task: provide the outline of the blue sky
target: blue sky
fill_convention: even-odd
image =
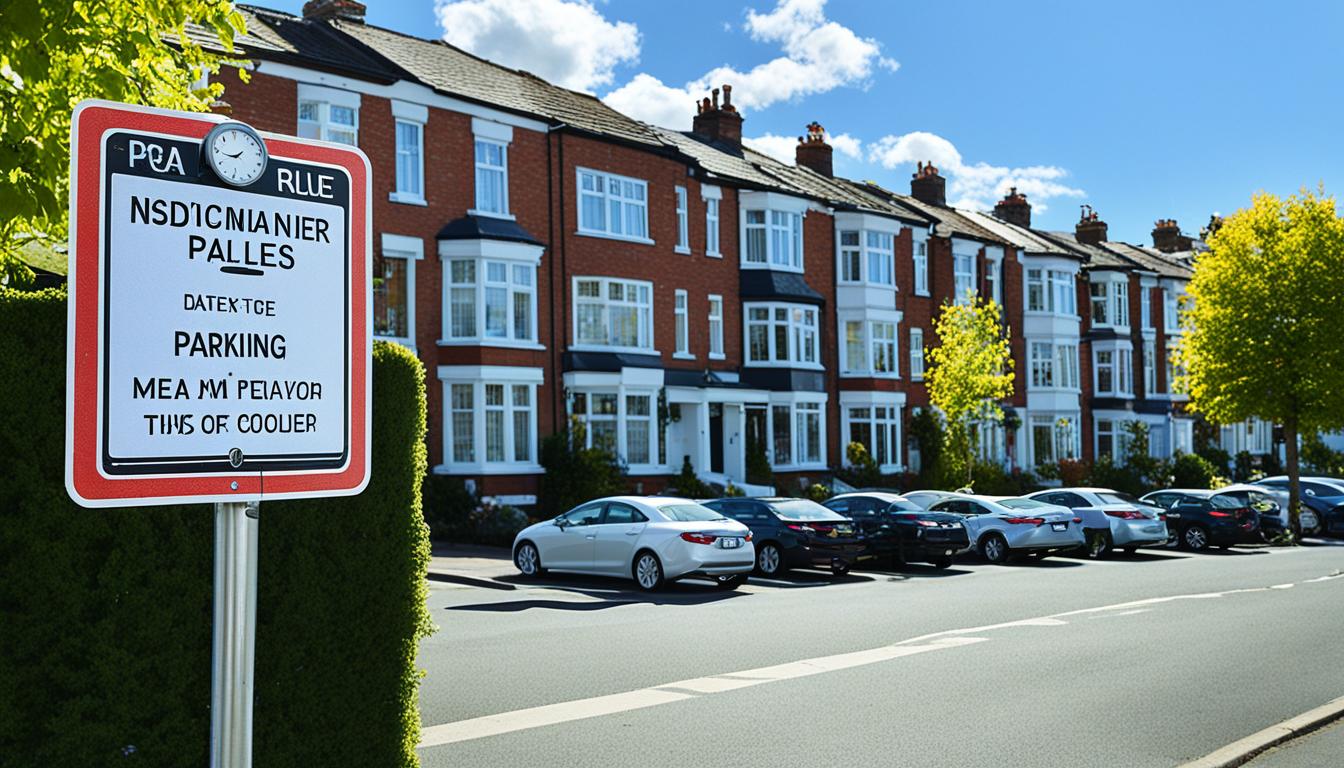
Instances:
[[[1244,206],[1258,189],[1285,195],[1320,182],[1335,190],[1344,171],[1344,101],[1338,97],[1344,76],[1344,3],[1154,2],[862,2],[855,0],[679,0],[675,2],[556,0],[368,0],[368,23],[426,37],[439,36],[486,57],[592,93],[641,119],[688,128],[693,98],[709,83],[731,82],[746,117],[743,134],[765,149],[787,154],[806,123],[817,119],[834,138],[837,173],[907,191],[915,159],[934,159],[949,178],[949,198],[966,206],[988,206],[1012,183],[1029,192],[1036,226],[1070,230],[1082,203],[1090,203],[1110,225],[1110,238],[1147,243],[1154,219],[1173,217],[1194,234],[1213,212],[1227,213]],[[298,14],[303,0],[260,2]]]

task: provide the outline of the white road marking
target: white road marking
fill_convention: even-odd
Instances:
[[[1289,584],[1150,598],[994,624],[935,632],[873,649],[824,656],[749,670],[690,679],[635,690],[484,716],[423,728],[420,748],[438,746],[676,702],[771,682],[793,679],[867,665],[932,651],[960,647],[985,641],[989,638],[971,636],[995,630],[1018,627],[1055,627],[1068,625],[1064,618],[1085,616],[1096,618],[1139,614],[1150,610],[1149,606],[1184,600],[1217,599],[1231,595],[1269,592],[1295,586]],[[1315,583],[1340,578],[1344,573],[1337,573],[1300,582]]]

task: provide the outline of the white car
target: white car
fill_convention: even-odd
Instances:
[[[1144,503],[1109,489],[1099,488],[1063,488],[1039,491],[1023,497],[1070,509],[1082,519],[1087,543],[1085,549],[1087,556],[1094,559],[1105,556],[1113,547],[1131,555],[1138,547],[1166,547],[1169,538],[1164,509]]]
[[[961,516],[972,545],[989,563],[1002,563],[1018,552],[1029,552],[1042,556],[1055,552],[1075,549],[1083,546],[1085,541],[1081,519],[1068,509],[1028,499],[963,495],[958,494],[934,503],[929,511],[952,513]]]
[[[515,566],[526,576],[542,575],[548,570],[633,578],[642,591],[656,590],[667,581],[694,576],[710,578],[722,589],[733,589],[743,584],[756,563],[751,531],[746,526],[690,500],[672,497],[646,497],[616,496],[588,502],[556,518],[527,527],[516,536],[513,548]]]

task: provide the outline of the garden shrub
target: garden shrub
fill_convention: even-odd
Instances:
[[[974,469],[974,477],[973,488],[975,493],[979,494],[1003,496],[1018,496],[1031,492],[1040,486],[1032,473],[1016,469],[1009,471],[996,462],[977,460]]]
[[[1173,487],[1180,488],[1203,489],[1214,487],[1217,479],[1217,469],[1205,458],[1197,454],[1187,454],[1183,453],[1177,455],[1172,463],[1172,479]]]
[[[0,456],[0,762],[0,766],[135,765],[174,767],[209,762],[213,511],[208,505],[93,510],[80,508],[66,496],[64,477],[66,297],[62,288],[28,293],[0,290]],[[261,508],[254,751],[256,765],[415,766],[419,733],[415,655],[420,637],[432,629],[425,606],[428,541],[419,506],[419,482],[425,468],[423,367],[405,349],[379,342],[374,347],[372,477],[367,490],[355,497],[264,503]]]
[[[690,460],[690,455],[685,455],[681,470],[677,476],[673,477],[669,484],[668,489],[681,496],[692,499],[706,499],[715,496],[713,489],[706,483],[699,479]]]
[[[582,421],[572,416],[567,427],[545,438],[541,446],[541,464],[544,468],[539,497],[542,518],[551,518],[564,513],[581,503],[594,499],[623,493],[626,489],[624,469],[614,455],[602,449],[586,447],[586,428]]]
[[[746,482],[755,485],[771,485],[773,481],[773,469],[766,454],[765,448],[759,440],[752,438],[748,438],[746,446]]]
[[[430,473],[422,481],[422,493],[425,520],[429,527],[431,538],[438,541],[470,542],[474,537],[471,515],[478,505],[475,495],[468,490],[462,478]]]

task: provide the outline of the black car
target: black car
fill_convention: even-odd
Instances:
[[[908,562],[928,562],[940,569],[950,567],[955,552],[970,547],[969,537],[960,517],[946,513],[929,511],[895,494],[883,492],[857,492],[835,496],[822,504],[829,509],[853,520],[865,538],[870,553],[880,558],[891,558],[898,566]]]
[[[1317,525],[1301,532],[1305,534],[1344,535],[1344,481],[1332,477],[1314,476],[1305,476],[1300,478],[1300,506],[1316,513]],[[1253,485],[1262,486],[1280,493],[1281,497],[1289,492],[1289,479],[1285,476],[1273,476],[1256,481]]]
[[[1263,541],[1258,511],[1235,495],[1212,490],[1190,489],[1170,489],[1148,493],[1142,500],[1165,508],[1168,528],[1180,546],[1193,551],[1205,550],[1211,544],[1225,549],[1237,544],[1256,543]]]
[[[776,575],[794,567],[828,567],[837,575],[846,573],[854,563],[866,556],[864,539],[852,521],[810,500],[776,497],[751,498],[729,497],[701,503],[751,528],[755,546],[757,572],[766,576]]]

